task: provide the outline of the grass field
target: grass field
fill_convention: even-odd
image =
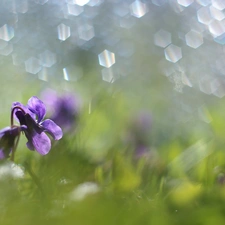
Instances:
[[[131,97],[132,92],[119,91],[119,86],[102,87],[91,99],[87,92],[79,93],[83,103],[71,131],[65,132],[61,140],[52,142],[52,149],[48,155],[43,156],[26,148],[26,137],[22,135],[15,157],[15,164],[7,160],[2,160],[0,166],[0,197],[0,224],[124,224],[202,224],[206,225],[217,224],[224,224],[225,206],[225,191],[224,112],[224,99],[201,97],[206,102],[187,115],[182,111],[175,109],[176,104],[164,99],[164,93],[155,96],[159,86],[163,87],[167,82],[164,78],[159,85],[151,89],[152,95],[146,91],[147,100],[143,97],[143,102],[139,101],[140,93],[135,97]],[[1,121],[2,127],[7,125],[10,113],[10,106],[7,114],[6,108],[2,113],[4,120]],[[26,87],[27,91],[19,100],[25,104],[33,91]],[[176,93],[168,84],[168,92]],[[38,91],[33,95],[40,95]],[[18,99],[14,95],[14,102]],[[8,106],[11,102],[5,101]],[[48,112],[46,118],[50,116]]]

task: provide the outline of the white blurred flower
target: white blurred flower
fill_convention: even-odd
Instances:
[[[84,183],[83,183],[79,185],[71,192],[69,198],[71,199],[69,200],[79,201],[83,200],[87,195],[94,194],[100,191],[100,188],[96,183],[92,182],[86,182]]]
[[[0,166],[0,179],[3,179],[8,177],[17,178],[23,178],[24,176],[24,171],[22,167],[12,162],[8,162],[6,163],[5,163],[1,165]]]

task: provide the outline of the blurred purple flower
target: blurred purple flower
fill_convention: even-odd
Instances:
[[[71,93],[67,93],[60,96],[54,91],[50,89],[48,89],[44,91],[42,95],[45,100],[46,98],[46,104],[52,114],[50,118],[55,121],[57,121],[57,124],[62,128],[64,132],[66,132],[70,131],[73,127],[78,117],[78,116],[80,109],[80,101],[78,97]]]
[[[12,108],[13,112],[15,112],[15,116],[19,121],[21,126],[25,127],[23,130],[28,140],[27,145],[27,147],[31,150],[32,150],[36,149],[40,154],[44,155],[48,153],[50,151],[51,147],[51,143],[50,138],[44,133],[46,132],[50,134],[55,140],[57,140],[61,139],[63,134],[61,128],[57,125],[51,120],[49,119],[43,120],[44,117],[46,113],[46,108],[44,104],[41,100],[34,96],[28,100],[28,103],[26,107],[22,104],[18,102],[13,103]]]
[[[15,146],[15,141],[18,137],[19,139],[20,131],[21,131],[20,127],[16,127],[16,126],[14,127],[7,127],[1,130],[0,131],[0,159],[8,158],[10,154]]]
[[[140,146],[136,146],[135,151],[135,156],[136,158],[140,158],[147,155],[149,151],[149,148],[148,147],[143,145],[138,145]]]
[[[152,122],[152,118],[151,114],[145,111],[140,112],[135,118],[134,117],[133,123],[132,125],[134,129],[138,132],[144,134],[142,133],[148,132],[151,128]]]
[[[129,141],[135,149],[135,157],[139,158],[148,154],[149,150],[149,135],[151,130],[152,122],[152,117],[150,113],[146,111],[141,111],[143,112],[139,112],[132,120],[128,133],[128,139]]]
[[[152,122],[152,118],[151,114],[145,111],[143,111],[136,115],[131,124],[130,131],[130,133],[134,142],[138,145],[143,145],[147,144],[149,138],[149,134],[151,130]]]

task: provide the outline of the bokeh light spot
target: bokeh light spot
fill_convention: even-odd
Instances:
[[[74,3],[80,6],[82,6],[86,5],[89,1],[90,0],[73,0]]]
[[[138,0],[134,1],[130,6],[131,14],[136,17],[139,18],[143,17],[148,11],[148,9],[146,5],[147,4],[145,4]]]
[[[209,30],[211,34],[215,37],[220,36],[225,33],[225,28],[223,22],[222,24],[222,20],[221,22],[216,20],[212,21],[209,25]]]
[[[213,19],[212,20],[212,16],[208,7],[204,7],[200,8],[197,12],[197,17],[199,22],[205,24],[205,25],[209,25]]]
[[[169,32],[162,29],[159,30],[159,31],[154,34],[154,44],[160,47],[164,48],[170,44],[171,44],[171,33],[169,33]]]
[[[185,36],[186,44],[191,47],[196,49],[197,48],[203,44],[203,39],[202,34],[193,30],[189,31]]]
[[[4,25],[0,28],[0,39],[7,41],[10,41],[14,36],[14,31],[13,27],[10,27],[10,26],[6,24]]]
[[[101,70],[102,74],[102,79],[107,82],[113,83],[114,82],[114,78],[113,71],[111,68],[105,68]]]
[[[81,14],[84,10],[82,6],[77,5],[73,4],[68,4],[67,7],[68,12],[70,15],[77,16]]]
[[[99,63],[100,65],[105,67],[108,68],[112,66],[114,63],[115,65],[115,55],[114,53],[107,50],[104,50],[103,52],[98,55]]]
[[[37,74],[41,69],[40,60],[34,57],[33,57],[29,58],[29,59],[25,61],[25,67],[26,71],[33,74]]]
[[[60,26],[59,24],[57,28],[58,32],[58,39],[64,41],[70,37],[70,27],[65,25],[66,24],[61,23]]]
[[[39,56],[42,66],[46,67],[50,67],[56,63],[56,55],[50,51],[48,50],[45,51],[39,55]]]
[[[181,48],[175,45],[172,44],[170,45],[164,50],[165,58],[169,61],[175,63],[181,59],[182,57],[182,53]]]
[[[194,1],[195,0],[177,0],[178,4],[183,5],[181,6],[187,7],[191,5]]]
[[[225,8],[225,1],[223,0],[212,0],[212,6],[218,9],[219,10],[224,10]]]
[[[225,17],[225,13],[223,11],[219,10],[216,8],[212,6],[210,6],[210,11],[213,18],[219,21],[223,20]]]
[[[196,0],[196,2],[202,6],[207,6],[211,4],[211,0]]]
[[[84,40],[87,41],[88,41],[93,38],[95,33],[94,34],[94,30],[93,26],[86,24],[83,25],[78,28],[78,30],[79,38]]]

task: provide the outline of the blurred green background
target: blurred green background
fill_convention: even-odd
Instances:
[[[218,15],[224,15],[223,1],[154,0],[148,1],[93,0],[87,1],[26,0],[20,1],[12,0],[8,1],[0,0],[0,59],[1,127],[10,126],[11,103],[18,101],[25,105],[31,96],[38,96],[47,106],[47,118],[51,118],[51,111],[43,94],[46,89],[55,90],[59,97],[67,93],[79,96],[81,106],[70,131],[66,132],[61,140],[52,142],[52,149],[48,155],[42,156],[26,148],[26,138],[22,134],[13,164],[9,159],[0,161],[0,224],[107,224],[173,224],[223,225],[225,221],[225,171],[224,130],[225,124],[224,113],[225,109],[224,94],[224,48],[223,43],[224,19],[218,19]],[[100,55],[106,49],[115,55],[115,63],[107,67],[113,58],[108,55]],[[167,47],[177,45],[182,51],[182,55],[179,59],[179,51]],[[203,20],[206,11],[210,10],[209,23]],[[199,35],[189,38],[187,33],[194,30]],[[160,28],[169,33],[159,35]],[[100,58],[106,63],[101,65]]]

